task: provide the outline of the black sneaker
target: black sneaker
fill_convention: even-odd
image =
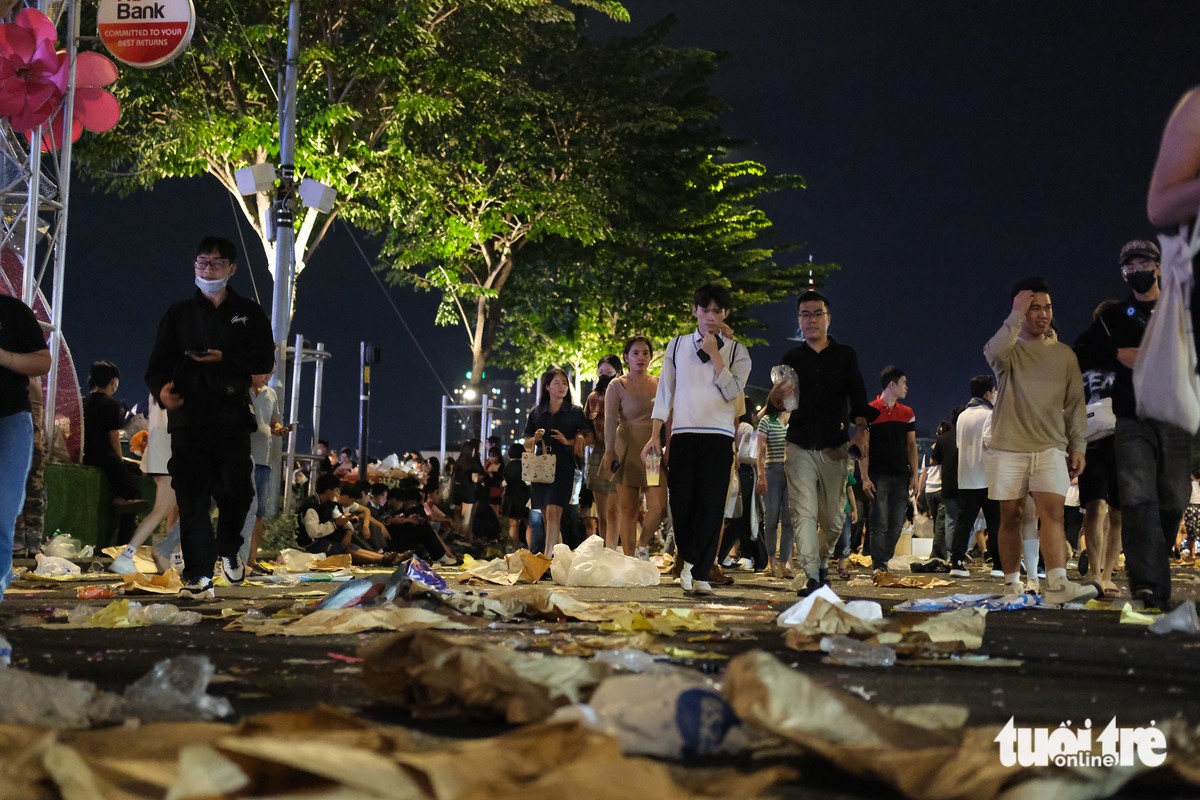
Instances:
[[[246,570],[238,554],[231,557],[221,556],[220,561],[223,576],[230,585],[236,585],[242,583],[245,578]]]
[[[179,598],[184,599],[202,600],[211,599],[215,599],[215,589],[211,577],[202,577],[184,584],[179,591]]]
[[[819,585],[824,586],[829,585],[828,576],[828,570],[825,568],[820,568],[818,577]]]
[[[817,578],[809,578],[808,579],[804,588],[797,591],[797,595],[801,597],[806,597],[817,591],[822,585]]]
[[[950,576],[964,578],[970,578],[970,573],[964,560],[954,560],[950,566],[948,573]]]

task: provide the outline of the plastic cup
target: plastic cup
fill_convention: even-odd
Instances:
[[[661,475],[661,456],[651,453],[644,458],[646,468],[647,486],[656,486],[660,485]]]

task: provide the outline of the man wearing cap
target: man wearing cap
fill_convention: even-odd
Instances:
[[[1131,592],[1147,606],[1162,608],[1168,603],[1171,591],[1169,556],[1182,515],[1190,496],[1189,468],[1192,436],[1186,431],[1164,422],[1138,418],[1132,376],[1141,340],[1160,293],[1160,250],[1155,242],[1135,239],[1122,247],[1119,256],[1120,274],[1133,292],[1125,300],[1105,308],[1075,344],[1081,368],[1094,374],[1106,371],[1112,373],[1111,395],[1116,422],[1115,445],[1117,492],[1122,513],[1122,539]]]

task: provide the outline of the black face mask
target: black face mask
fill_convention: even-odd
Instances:
[[[1132,290],[1137,294],[1144,294],[1153,289],[1157,281],[1157,275],[1152,271],[1140,271],[1126,274],[1125,279]]]

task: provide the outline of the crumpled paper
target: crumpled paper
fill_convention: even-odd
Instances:
[[[183,584],[179,573],[173,568],[169,568],[166,573],[149,575],[141,572],[121,575],[126,592],[140,592],[160,594],[178,594]]]
[[[883,620],[865,620],[847,611],[844,605],[831,602],[823,597],[818,597],[801,624],[788,626],[785,638],[786,645],[791,649],[804,650],[817,650],[821,637],[840,634],[864,639],[873,636],[883,628]]]
[[[681,631],[717,631],[715,624],[691,609],[668,608],[659,610],[649,609],[623,608],[607,621],[601,623],[600,628],[601,632],[618,632],[635,633],[644,631],[669,636]]]
[[[611,670],[605,665],[581,658],[526,653],[482,642],[467,641],[431,631],[419,631],[394,634],[373,642],[361,650],[363,680],[374,690],[399,702],[416,716],[437,717],[490,715],[500,717],[513,725],[547,718],[559,706],[580,702]]]
[[[881,588],[929,588],[951,586],[954,582],[933,576],[913,577],[906,576],[901,577],[888,572],[876,572],[872,577],[874,585]]]
[[[825,759],[845,773],[879,780],[912,800],[976,800],[1066,797],[1076,800],[1109,797],[1137,773],[1137,769],[1069,768],[1042,768],[1033,770],[1001,765],[994,740],[999,727],[976,727],[957,730],[930,730],[887,714],[847,691],[826,687],[812,677],[791,669],[764,651],[751,651],[732,660],[724,676],[724,692],[734,710],[745,721],[788,740]],[[1188,766],[1186,754],[1172,766],[1200,778],[1200,771]],[[1175,726],[1168,724],[1168,738],[1181,735]],[[1189,733],[1192,743],[1185,751],[1195,753],[1195,733]]]
[[[514,553],[489,561],[478,561],[465,554],[463,573],[457,578],[462,583],[473,579],[489,583],[512,586],[517,583],[536,583],[551,566],[552,560],[541,554],[535,554],[523,548]]]
[[[410,630],[436,628],[450,630],[466,630],[473,627],[435,612],[413,607],[383,606],[370,608],[358,607],[318,610],[297,619],[269,619],[258,624],[247,624],[240,618],[229,624],[226,629],[252,632],[258,635],[311,636],[357,633],[372,630]]]

